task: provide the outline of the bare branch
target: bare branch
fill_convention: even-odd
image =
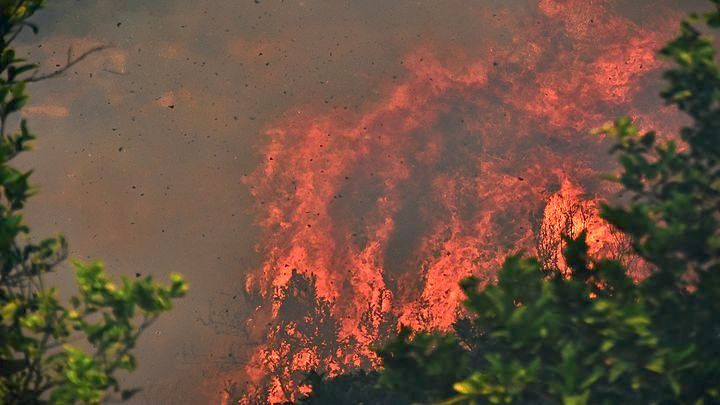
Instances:
[[[68,48],[68,56],[67,61],[65,65],[54,72],[38,76],[34,75],[24,81],[31,83],[34,82],[38,82],[44,80],[56,77],[62,74],[91,55],[98,52],[102,51],[111,47],[110,45],[100,45],[92,48],[83,53],[76,58],[72,59],[72,48]]]

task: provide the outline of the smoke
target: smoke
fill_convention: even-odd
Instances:
[[[30,124],[41,137],[26,164],[37,169],[35,180],[41,190],[28,215],[38,235],[64,230],[76,256],[102,258],[115,274],[164,276],[174,270],[188,275],[192,294],[146,336],[140,347],[140,370],[126,381],[148,387],[135,403],[213,402],[257,395],[280,399],[301,392],[301,371],[316,368],[333,373],[378,362],[369,347],[382,342],[401,323],[417,328],[449,328],[457,312],[457,281],[471,273],[490,283],[505,254],[535,251],[537,232],[552,222],[555,209],[612,197],[614,189],[599,180],[599,174],[613,169],[604,138],[588,135],[590,129],[626,113],[668,135],[681,120],[657,98],[662,63],[655,52],[674,32],[688,2],[564,1],[411,2],[229,1],[97,2],[89,5],[67,0],[54,2],[39,18],[40,38],[25,38],[27,55],[49,69],[64,60],[69,45],[77,52],[98,43],[114,43],[113,51],[98,56],[65,77],[33,86]],[[615,242],[600,221],[590,218],[597,253]],[[71,276],[60,277],[69,289]]]
[[[338,106],[323,113],[298,111],[266,131],[268,141],[261,149],[266,161],[246,181],[256,199],[265,238],[259,245],[264,265],[248,278],[248,291],[258,291],[264,300],[258,308],[263,324],[250,324],[266,331],[269,343],[259,346],[246,369],[251,380],[269,391],[269,401],[289,399],[303,390],[297,371],[319,369],[332,374],[378,363],[370,348],[388,335],[388,321],[422,329],[448,329],[460,311],[459,280],[472,274],[489,283],[505,255],[532,250],[535,232],[556,213],[545,204],[580,204],[610,195],[596,179],[608,167],[605,138],[588,136],[588,131],[624,110],[651,128],[667,122],[668,111],[644,111],[634,101],[643,90],[642,80],[663,66],[655,54],[668,37],[658,28],[678,19],[677,13],[667,12],[643,28],[618,12],[610,2],[541,1],[536,4],[477,10],[477,23],[493,34],[469,46],[423,44],[407,53],[400,63],[406,68],[402,78],[385,85],[378,100],[353,110]],[[295,298],[297,278],[304,275],[319,306],[316,312],[288,314],[281,309]],[[613,239],[607,226],[589,217],[594,251],[603,251]],[[329,316],[337,325],[320,335],[314,328],[304,332],[298,328],[324,324]]]

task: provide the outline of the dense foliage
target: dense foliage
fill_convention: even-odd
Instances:
[[[300,404],[311,405],[338,404],[375,405],[410,405],[406,395],[379,386],[378,381],[380,374],[376,371],[367,372],[361,369],[355,372],[340,375],[327,380],[324,375],[310,371],[305,382],[313,388],[312,395],[300,400]]]
[[[676,403],[699,404],[720,403],[720,69],[716,63],[712,40],[703,34],[703,29],[720,27],[720,0],[711,0],[716,10],[702,16],[693,15],[682,23],[680,34],[660,52],[675,64],[665,75],[668,84],[662,95],[666,101],[689,115],[693,123],[680,131],[679,138],[660,141],[654,132],[642,132],[626,117],[599,130],[616,140],[612,150],[622,168],[615,180],[623,187],[623,204],[602,206],[602,217],[630,238],[634,253],[652,268],[651,275],[639,282],[633,281],[620,261],[589,257],[584,233],[576,238],[566,238],[565,260],[570,273],[541,266],[537,258],[509,257],[499,272],[497,283],[480,290],[474,278],[461,284],[467,298],[464,303],[471,317],[457,321],[454,334],[405,333],[378,352],[385,363],[379,377],[369,382],[387,389],[377,397],[395,392],[412,402],[452,404],[517,403],[575,405],[593,403]],[[316,391],[328,391],[335,379],[315,382]],[[346,403],[357,403],[348,397]]]
[[[28,150],[32,136],[25,121],[13,121],[12,116],[20,111],[27,100],[26,83],[53,76],[38,76],[37,66],[17,57],[12,45],[19,33],[25,29],[38,30],[28,19],[43,6],[43,0],[0,0],[0,404],[73,403],[99,403],[115,392],[122,399],[128,399],[136,390],[121,389],[116,377],[118,370],[132,371],[137,365],[132,352],[139,336],[160,314],[172,308],[172,300],[185,294],[188,286],[179,275],[172,275],[170,287],[159,286],[149,277],[132,281],[124,277],[119,285],[108,280],[101,263],[74,263],[79,291],[65,304],[59,299],[57,288],[47,285],[46,275],[59,269],[67,254],[66,241],[60,236],[39,241],[32,239],[20,213],[33,190],[28,183],[32,171],[22,171],[10,164],[18,154]]]

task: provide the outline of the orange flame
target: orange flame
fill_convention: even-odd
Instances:
[[[558,230],[569,221],[571,234],[587,227],[592,254],[609,255],[618,249],[617,235],[598,216],[595,197],[611,193],[598,180],[598,172],[609,169],[605,139],[584,134],[609,118],[628,111],[650,124],[675,124],[664,112],[642,106],[643,83],[661,66],[654,53],[668,36],[657,29],[641,27],[611,9],[607,1],[541,0],[532,11],[512,13],[514,21],[495,28],[513,37],[476,44],[475,49],[442,50],[429,43],[404,57],[405,77],[382,92],[384,96],[356,112],[337,110],[314,113],[299,108],[294,116],[267,129],[268,141],[261,149],[266,161],[246,181],[257,201],[264,238],[258,249],[264,259],[262,268],[248,278],[247,289],[260,292],[263,302],[248,326],[265,331],[268,340],[256,348],[245,371],[251,387],[240,403],[250,403],[253,397],[265,398],[271,403],[291,399],[304,390],[301,372],[316,368],[334,375],[348,369],[378,365],[372,349],[401,323],[417,329],[450,328],[458,312],[461,295],[457,282],[471,274],[491,282],[504,257],[511,252],[538,250],[537,234],[544,232],[559,240]],[[662,16],[649,24],[664,27],[674,16]],[[557,253],[558,245],[549,239],[549,254]],[[492,24],[483,14],[482,23]]]

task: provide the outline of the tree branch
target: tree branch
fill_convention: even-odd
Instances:
[[[37,76],[36,74],[25,80],[25,82],[31,83],[40,81],[56,77],[62,74],[91,55],[98,52],[102,51],[111,47],[110,45],[100,45],[92,48],[83,53],[76,58],[72,59],[72,48],[68,48],[68,56],[66,64],[62,67],[55,71],[51,73],[46,74]]]

